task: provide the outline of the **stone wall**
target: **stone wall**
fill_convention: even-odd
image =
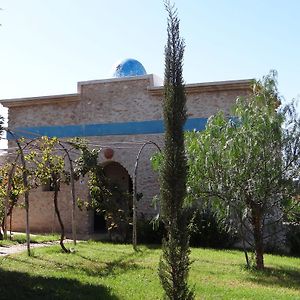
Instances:
[[[90,124],[153,120],[162,120],[162,88],[154,88],[152,74],[135,78],[103,80],[79,83],[79,98],[68,102],[60,102],[58,96],[52,105],[50,100],[43,104],[43,98],[33,100],[31,105],[29,100],[20,100],[18,106],[6,99],[6,103],[9,108],[9,128],[49,125]],[[218,85],[195,85],[187,86],[187,105],[189,118],[207,118],[221,109],[228,115],[237,96],[244,96],[249,92],[249,88],[233,84],[228,86],[222,83]],[[144,141],[151,140],[163,147],[163,134],[141,134],[139,135],[118,135],[87,137],[91,148],[111,148],[115,151],[112,160],[117,162],[124,166],[132,179],[136,156]],[[156,213],[151,204],[153,198],[159,191],[157,176],[151,168],[149,158],[158,150],[149,144],[144,150],[140,160],[137,181],[137,192],[142,192],[144,196],[138,205],[139,212],[144,214],[148,217]],[[57,231],[58,224],[54,216],[52,192],[44,192],[39,189],[30,193],[30,222],[32,231],[41,232]],[[69,186],[62,186],[59,198],[60,208],[65,224],[67,233],[71,231],[71,198]],[[80,221],[79,232],[84,233],[93,231],[93,213],[85,210],[76,212]],[[15,211],[13,218],[13,230],[25,230],[25,221],[24,209],[20,208]],[[86,183],[77,183],[77,194],[83,199],[88,199],[88,193]],[[102,150],[99,160],[103,163],[107,163]],[[14,146],[14,142],[10,141],[9,146]]]
[[[42,191],[42,188],[37,188],[39,189],[30,191],[29,200],[29,212],[30,228],[31,232],[59,232],[60,228],[54,209],[53,192],[49,191]],[[65,228],[67,233],[70,233],[72,228],[72,200],[70,186],[62,185],[58,196],[58,205]],[[92,228],[90,223],[91,213],[84,209],[82,210],[76,209],[77,227],[78,233],[83,234],[90,232]],[[12,224],[13,231],[25,231],[25,214],[24,203],[21,199],[19,203],[20,207],[14,209]],[[87,190],[85,185],[78,183],[76,189],[77,197],[87,200]],[[8,225],[10,220],[8,218]]]

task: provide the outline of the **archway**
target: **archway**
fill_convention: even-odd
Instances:
[[[132,215],[132,195],[133,187],[132,180],[128,172],[120,163],[116,162],[110,162],[103,165],[104,173],[108,179],[108,187],[111,193],[111,195],[107,201],[111,201],[112,209],[113,210],[115,205],[115,209],[124,211],[124,214],[128,215]],[[102,233],[107,232],[107,229],[111,224],[105,220],[104,214],[94,212],[94,232],[98,233]]]

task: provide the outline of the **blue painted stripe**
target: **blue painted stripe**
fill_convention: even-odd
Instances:
[[[95,124],[70,125],[58,126],[49,126],[27,127],[19,127],[14,130],[13,131],[17,137],[34,138],[38,136],[59,137],[59,138],[76,137],[99,136],[122,135],[152,134],[157,134],[164,133],[164,125],[162,120],[150,120],[152,121],[131,122],[117,123]],[[207,118],[193,118],[187,120],[184,129],[188,131],[191,130],[203,130],[207,122]],[[8,133],[7,137],[8,141],[13,139],[12,135]]]

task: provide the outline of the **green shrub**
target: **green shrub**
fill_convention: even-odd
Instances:
[[[300,224],[290,224],[289,226],[289,230],[288,230],[286,239],[287,241],[287,246],[289,247],[291,256],[292,255],[299,256],[300,258]]]
[[[204,247],[221,249],[224,248],[231,248],[237,240],[236,234],[231,231],[229,224],[224,218],[220,218],[212,209],[208,208],[201,209],[196,209],[191,226],[191,230],[190,245],[194,247]]]
[[[164,232],[164,227],[163,223],[159,220],[158,224],[154,224],[149,220],[148,220],[143,216],[138,220],[137,225],[137,238],[139,243],[152,244],[161,244],[162,239]]]
[[[236,235],[229,230],[228,224],[225,220],[218,217],[216,213],[207,208],[202,210],[196,209],[194,216],[193,221],[190,227],[191,231],[190,245],[194,247],[204,247],[221,249],[224,248],[231,248],[237,240]],[[161,244],[162,238],[165,232],[163,223],[159,221],[158,224],[154,224],[143,216],[139,218],[137,225],[137,237],[139,243],[152,244]]]

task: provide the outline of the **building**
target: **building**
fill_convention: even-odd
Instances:
[[[109,79],[78,82],[78,93],[42,97],[11,99],[0,100],[1,104],[9,109],[8,127],[19,136],[23,136],[28,138],[40,135],[54,136],[65,139],[73,137],[85,137],[92,147],[98,147],[102,149],[99,159],[103,164],[107,175],[119,184],[124,189],[130,191],[132,186],[132,177],[137,154],[140,148],[145,141],[151,140],[162,146],[163,142],[163,133],[162,106],[163,90],[162,81],[152,74],[147,74],[142,65],[135,60],[129,59],[120,64],[116,70],[114,78]],[[238,96],[243,96],[249,93],[251,81],[247,80],[228,81],[190,84],[186,85],[188,117],[185,130],[203,130],[208,117],[220,110],[229,115],[231,107]],[[30,193],[30,225],[33,232],[47,232],[58,230],[58,226],[54,213],[51,192],[41,188]],[[149,216],[155,213],[151,204],[153,196],[158,193],[159,187],[156,174],[152,171],[149,159],[156,149],[148,145],[144,150],[140,160],[137,184],[137,192],[143,193],[143,198],[139,201],[138,212]],[[77,215],[80,222],[78,233],[92,233],[101,226],[101,221],[95,216],[94,211],[78,210]],[[60,193],[60,208],[67,232],[71,232],[71,199],[69,186],[62,186]],[[14,212],[13,223],[13,230],[25,230],[25,212],[21,207]],[[85,181],[75,183],[77,196],[83,199],[88,199],[88,189]],[[14,141],[9,139],[9,147],[14,146]]]

